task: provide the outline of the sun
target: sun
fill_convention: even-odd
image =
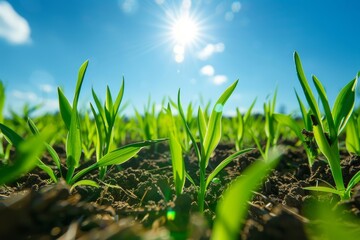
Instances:
[[[188,15],[183,15],[176,19],[173,23],[173,24],[171,28],[171,34],[176,44],[187,45],[194,43],[197,39],[199,35],[199,30],[198,23]]]

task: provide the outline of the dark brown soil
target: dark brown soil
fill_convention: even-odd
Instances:
[[[157,154],[149,150],[142,150],[137,157],[121,165],[109,168],[107,177],[102,181],[97,180],[97,172],[93,172],[89,178],[100,182],[100,188],[86,187],[77,187],[71,194],[68,187],[63,181],[56,184],[50,183],[47,175],[36,169],[21,178],[16,182],[0,188],[0,239],[154,239],[209,239],[215,214],[216,204],[225,188],[252,163],[260,157],[259,151],[254,150],[233,161],[218,175],[218,181],[211,183],[207,193],[204,216],[197,212],[196,189],[187,180],[183,195],[177,198],[174,191],[170,156],[167,145],[159,145]],[[310,170],[302,147],[293,147],[290,141],[278,165],[266,179],[249,204],[248,216],[239,232],[239,239],[320,239],[315,229],[316,222],[307,211],[308,207],[317,202],[329,204],[329,211],[337,206],[338,198],[330,194],[314,195],[302,188],[325,182],[333,184],[331,173],[326,162],[318,159]],[[347,155],[344,151],[341,156],[345,183],[360,169],[360,157]],[[208,166],[209,172],[234,151],[234,145],[222,144],[217,149]],[[360,218],[360,191],[358,187],[350,200],[340,204],[345,210],[356,218]],[[189,174],[194,180],[198,179],[198,163],[193,154],[186,157],[186,168]],[[174,210],[177,214],[174,220],[167,219],[167,212]],[[64,153],[59,145],[56,150]]]

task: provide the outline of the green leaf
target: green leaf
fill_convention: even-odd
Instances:
[[[0,129],[4,135],[7,140],[15,147],[18,147],[20,143],[24,141],[25,140],[14,131],[8,127],[3,124],[0,123]]]
[[[216,175],[224,168],[234,159],[242,154],[246,153],[252,150],[254,150],[254,148],[248,148],[243,150],[242,150],[230,155],[230,156],[223,160],[209,175],[206,182],[206,188],[205,186],[206,190],[208,186]]]
[[[244,173],[231,184],[228,189],[224,191],[223,197],[219,202],[216,209],[216,216],[211,239],[215,240],[222,239],[237,239],[240,231],[242,222],[245,220],[247,213],[248,205],[247,203],[250,199],[253,193],[259,186],[262,181],[272,168],[275,167],[280,157],[280,152],[277,151],[271,152],[267,161],[262,161],[260,160],[256,161],[244,171]]]
[[[205,166],[207,166],[211,155],[213,151],[214,151],[220,140],[221,136],[221,121],[223,110],[223,108],[226,102],[234,90],[238,82],[238,80],[237,79],[234,83],[225,90],[216,103],[211,113],[207,128],[204,139],[203,145],[204,153],[202,153],[203,159],[201,160],[205,161]]]
[[[171,111],[170,104],[169,104],[167,109],[167,113],[169,117],[169,121],[168,125],[169,131],[169,137],[170,143],[169,141],[171,157],[173,172],[173,176],[175,185],[176,195],[178,196],[182,193],[185,182],[185,167],[182,153],[182,149],[181,145],[177,136],[177,132],[175,122]]]
[[[68,169],[66,180],[68,183],[72,177],[74,170],[78,167],[81,155],[82,149],[81,131],[79,121],[77,106],[81,88],[84,78],[88,63],[86,60],[81,66],[79,70],[78,78],[76,86],[71,114],[71,118],[69,132],[67,137],[66,148],[67,157],[66,162]]]
[[[180,93],[180,88],[178,91],[178,109],[179,113],[187,134],[191,141],[198,159],[201,159],[200,151],[197,145],[195,138],[191,132],[190,128],[186,120],[185,113],[184,115],[183,109],[181,104]]]
[[[96,159],[98,160],[103,156],[104,140],[104,134],[102,130],[101,120],[101,116],[98,115],[95,110],[92,104],[90,102],[90,106],[94,116],[97,133],[97,137],[96,152]]]
[[[331,147],[325,135],[321,126],[317,123],[313,123],[313,131],[316,142],[320,150],[324,155],[328,161],[336,186],[337,190],[342,191],[345,189],[343,181],[342,173],[340,163],[339,149],[338,151],[337,141]]]
[[[303,142],[305,141],[303,134],[301,132],[302,130],[298,124],[291,116],[282,114],[274,114],[274,117],[277,122],[284,125],[288,127],[292,130],[293,130],[297,137]]]
[[[124,92],[125,82],[124,83],[124,78],[123,78],[121,86],[115,101],[114,104],[113,109],[114,109],[113,113],[114,119],[117,114],[119,110],[120,104],[121,104]]]
[[[71,193],[75,187],[80,186],[90,186],[94,187],[99,188],[99,186],[95,181],[91,180],[81,180],[77,182],[76,182],[71,186],[70,191]]]
[[[45,142],[44,143],[46,148],[49,153],[54,161],[57,167],[61,174],[61,162],[59,157],[55,150],[54,150],[52,146]],[[54,180],[55,175],[54,174],[51,168],[47,167],[44,163],[41,164],[37,166],[43,169],[43,170],[47,172],[50,177],[55,181],[53,182],[57,182],[57,180]],[[39,131],[34,122],[29,118],[28,119],[28,124],[31,130],[34,135],[38,135],[39,133]],[[45,165],[45,167],[43,166],[41,165]]]
[[[104,156],[97,162],[90,166],[80,171],[71,179],[70,184],[72,184],[78,180],[76,179],[78,179],[89,172],[97,168],[113,165],[121,164],[129,160],[134,156],[144,147],[167,140],[168,139],[159,139],[157,140],[150,140],[142,142],[135,143],[127,145],[110,152]]]
[[[203,142],[204,140],[205,134],[207,130],[207,124],[205,119],[204,114],[201,108],[199,106],[198,111],[198,118],[199,134],[200,142]]]
[[[302,116],[302,117],[304,124],[305,129],[309,131],[312,131],[312,124],[310,116],[310,111],[307,111],[306,107],[305,106],[298,95],[296,91],[295,92],[296,96],[299,104]]]
[[[35,135],[39,134],[39,131],[34,122],[29,118],[28,117],[27,123],[28,121],[28,125],[32,133]]]
[[[72,108],[68,100],[60,88],[58,88],[58,89],[59,107],[61,116],[65,125],[68,130],[70,129],[71,117]]]
[[[33,136],[25,141],[19,142],[16,147],[16,156],[14,160],[9,164],[0,168],[0,185],[11,182],[15,180],[22,175],[32,170],[36,165],[38,160],[39,154],[40,156],[44,149],[44,145],[43,143],[45,139],[50,133],[46,133],[41,135]]]
[[[330,108],[325,90],[323,86],[320,81],[315,77],[317,76],[313,76],[313,81],[317,90],[318,93],[324,109],[326,118],[328,125],[329,130],[330,132],[330,136],[331,144],[335,141],[338,135],[337,136],[337,131],[335,128],[335,126],[332,114]],[[320,121],[320,125],[322,125],[321,123]]]
[[[313,191],[323,192],[337,194],[337,195],[342,196],[344,193],[344,191],[340,191],[336,189],[330,187],[320,186],[315,186],[311,187],[305,187],[302,189]]]
[[[307,101],[310,107],[310,108],[315,116],[317,121],[320,122],[321,120],[321,116],[320,111],[313,93],[305,76],[302,66],[300,58],[297,52],[294,53],[294,57],[296,68],[297,74],[304,93]]]
[[[96,111],[93,111],[94,116],[100,115],[103,124],[105,129],[106,129],[107,125],[106,120],[105,111],[99,99],[94,90],[93,88],[92,91],[93,98],[95,102],[95,104],[99,113],[97,114],[96,115]]]
[[[346,192],[350,193],[350,192],[356,184],[360,182],[360,171],[358,171],[350,180],[346,189]]]
[[[355,117],[355,114],[353,114],[347,123],[346,128],[346,148],[348,152],[355,153],[358,155],[360,155],[360,136],[358,119],[357,118],[359,117]]]
[[[341,90],[336,99],[332,110],[334,119],[334,123],[336,128],[337,134],[339,135],[345,126],[351,115],[353,111],[355,104],[355,90],[357,82],[357,78],[348,83],[345,87]]]
[[[52,180],[56,183],[58,182],[58,181],[57,177],[56,177],[54,172],[51,167],[48,166],[39,159],[38,158],[37,167],[38,167],[48,174]]]

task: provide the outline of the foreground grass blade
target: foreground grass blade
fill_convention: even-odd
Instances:
[[[38,161],[38,157],[40,156],[44,149],[44,145],[43,143],[49,134],[50,133],[45,133],[45,134],[34,136],[25,141],[21,141],[16,147],[16,157],[12,162],[7,165],[0,168],[0,185],[11,182],[11,181],[15,180],[23,174],[27,173],[35,167]]]
[[[18,148],[25,140],[15,132],[13,130],[2,124],[0,124],[0,129],[9,142],[11,144],[16,148]],[[45,164],[38,158],[37,159],[37,166],[47,173],[55,183],[56,181],[57,183],[57,179],[52,168],[51,168]],[[46,144],[44,145],[49,151],[49,152],[57,164],[60,172],[60,160],[55,152],[57,159],[57,161],[52,154],[51,150],[51,148],[54,153],[55,151],[51,146],[44,142],[40,144]],[[40,136],[36,127],[32,121],[30,120],[31,121],[30,125],[33,132],[36,136]]]
[[[336,209],[330,209],[333,207],[329,205],[331,204],[315,202],[305,208],[305,215],[312,219],[316,219],[316,221],[312,221],[311,224],[307,224],[307,230],[309,239],[314,240],[340,240],[338,239],[354,240],[359,239],[360,230],[359,227],[360,222],[358,218],[351,214],[341,207],[337,207]]]
[[[212,153],[215,149],[219,142],[221,137],[221,121],[223,110],[223,108],[226,102],[235,89],[238,82],[238,80],[228,87],[220,97],[216,103],[211,113],[207,128],[206,133],[204,137],[203,147],[204,153],[201,154],[205,157],[201,160],[205,161],[205,167],[207,167],[210,157]]]
[[[256,190],[264,178],[269,172],[273,168],[276,166],[281,154],[278,150],[270,151],[267,161],[259,160],[255,162],[245,170],[243,174],[232,184],[228,188],[223,195],[223,199],[221,199],[216,208],[216,216],[214,224],[213,231],[211,238],[212,240],[224,239],[228,240],[237,239],[240,231],[242,222],[246,216],[248,207],[247,203],[251,198],[252,192]]]

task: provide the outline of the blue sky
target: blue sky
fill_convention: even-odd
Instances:
[[[142,109],[150,95],[154,102],[159,103],[166,96],[176,99],[177,89],[181,88],[183,103],[194,101],[198,103],[200,98],[214,102],[224,89],[238,78],[240,82],[225,107],[227,113],[233,113],[236,107],[246,109],[257,96],[256,110],[262,111],[262,105],[278,86],[278,109],[284,106],[288,113],[298,109],[293,89],[301,90],[296,75],[293,59],[293,52],[298,50],[308,77],[314,74],[323,82],[332,103],[340,88],[352,79],[360,69],[360,1],[321,0],[244,0],[240,1],[190,0],[177,1],[163,0],[88,0],[84,1],[76,0],[24,0],[0,1],[0,79],[6,84],[7,108],[18,109],[26,102],[33,104],[46,101],[43,110],[57,111],[57,86],[61,86],[68,97],[72,98],[80,65],[86,60],[90,60],[81,95],[81,106],[88,107],[92,87],[103,98],[107,84],[116,94],[124,75],[125,81],[125,91],[124,100],[131,104],[127,111],[131,114],[134,107]],[[194,31],[193,38],[187,41],[174,37],[174,27],[183,16],[194,24],[184,28],[183,38]]]

